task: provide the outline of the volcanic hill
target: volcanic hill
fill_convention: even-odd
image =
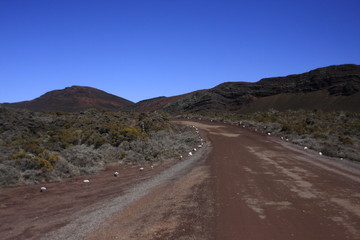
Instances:
[[[89,87],[77,86],[73,86],[60,90],[56,90],[48,92],[38,98],[30,101],[26,101],[14,103],[4,103],[3,106],[15,108],[21,108],[28,109],[34,111],[56,111],[73,112],[82,111],[91,108],[101,109],[108,110],[118,110],[126,106],[134,104],[134,103],[130,101],[125,99],[105,92],[94,88]]]

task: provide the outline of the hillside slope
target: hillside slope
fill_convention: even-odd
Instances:
[[[277,110],[298,109],[319,109],[328,111],[337,110],[360,111],[360,105],[355,103],[360,102],[360,66],[347,64],[316,69],[306,73],[283,77],[267,78],[254,83],[242,82],[227,82],[207,90],[199,91],[175,97],[156,99],[152,101],[154,107],[154,102],[161,100],[165,105],[158,104],[158,107],[166,111],[174,113],[179,112],[221,112],[236,111],[243,112],[264,111],[272,108]],[[135,105],[139,109],[146,110],[146,100]],[[155,110],[152,106],[151,110]]]
[[[126,109],[128,110],[140,112],[147,112],[159,110],[163,109],[168,105],[170,105],[177,100],[185,98],[186,96],[195,94],[199,92],[206,91],[204,90],[200,90],[196,91],[180,95],[168,97],[163,97],[165,96],[149,99],[143,100],[139,102],[132,105],[127,106]]]

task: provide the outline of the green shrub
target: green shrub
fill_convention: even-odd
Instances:
[[[120,153],[120,157],[119,155],[120,160],[124,159],[126,156],[126,152],[122,151]]]
[[[82,139],[82,143],[86,143],[88,146],[92,145],[96,148],[98,148],[102,146],[104,144],[108,142],[108,141],[105,136],[96,131],[90,131],[86,133],[88,135]]]
[[[50,148],[52,146],[58,146],[62,148],[64,148],[63,149],[76,144],[80,141],[79,140],[78,136],[74,130],[75,129],[59,129],[52,131],[48,132],[48,133],[50,137],[48,143],[50,144]]]
[[[45,149],[39,145],[34,143],[28,143],[23,146],[23,149],[27,152],[33,153],[34,154],[38,154],[42,153]]]
[[[319,139],[326,140],[329,138],[326,134],[320,133],[316,133],[314,134],[313,135],[314,140],[315,139]]]
[[[343,135],[339,135],[338,138],[341,143],[346,144],[353,145],[353,141],[352,140],[349,136]]]

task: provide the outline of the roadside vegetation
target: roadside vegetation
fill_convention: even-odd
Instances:
[[[342,158],[360,162],[360,113],[348,112],[325,112],[317,110],[311,111],[300,110],[298,111],[289,110],[284,112],[273,110],[265,112],[260,112],[245,114],[225,114],[221,113],[203,114],[185,114],[176,116],[180,118],[192,118],[229,123],[248,127],[254,130],[272,134],[287,139],[291,142],[323,153],[328,156]]]
[[[190,149],[198,143],[197,135],[191,128],[170,123],[166,114],[161,112],[148,113],[108,112],[92,109],[78,113],[68,113],[62,112],[44,113],[0,107],[0,185],[6,186],[44,182],[59,181],[64,178],[87,174],[92,174],[104,169],[105,165],[109,163],[130,164],[142,162],[157,162],[171,159]]]

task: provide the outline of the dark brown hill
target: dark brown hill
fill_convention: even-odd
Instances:
[[[58,111],[73,112],[85,110],[91,108],[101,109],[108,110],[118,110],[124,107],[134,104],[134,103],[128,100],[122,98],[91,87],[76,86],[72,86],[61,90],[56,90],[48,92],[36,99],[29,101],[20,102],[16,103],[6,103],[2,105],[14,108],[19,108],[28,109],[34,111]]]
[[[170,97],[163,97],[165,96],[144,100],[143,100],[133,105],[128,106],[127,109],[130,110],[140,112],[149,112],[164,109],[164,107],[172,103],[189,95],[195,94],[197,92],[201,92],[205,90],[200,90],[193,92],[189,93]]]
[[[254,83],[240,82],[229,82],[221,84],[211,89],[185,95],[173,101],[169,101],[162,109],[171,112],[214,112],[237,111],[244,112],[263,111],[271,108],[279,110],[294,109],[308,109],[337,110],[360,111],[360,65],[345,65],[331,66],[314,70],[303,74],[291,75],[284,77],[266,78]]]

